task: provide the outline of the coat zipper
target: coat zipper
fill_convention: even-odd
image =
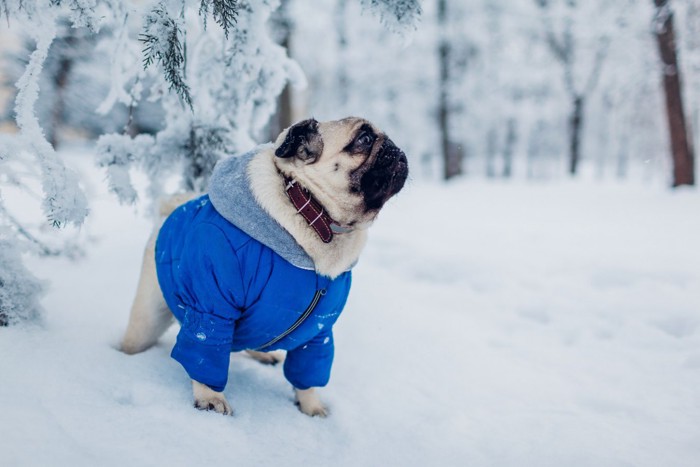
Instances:
[[[316,291],[314,296],[311,302],[304,312],[287,330],[273,339],[259,347],[255,349],[259,351],[268,347],[269,347],[278,342],[290,334],[302,324],[311,314],[314,310],[320,300],[320,298],[326,294],[326,289],[320,289]]]

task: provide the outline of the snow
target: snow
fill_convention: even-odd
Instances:
[[[90,165],[93,155],[62,155],[86,180],[91,213],[81,231],[88,254],[79,263],[60,259],[28,260],[33,271],[53,285],[43,302],[47,312],[43,326],[0,328],[0,466],[292,465],[589,466],[694,466],[700,458],[700,285],[700,194],[695,190],[672,191],[655,185],[615,184],[583,180],[540,184],[520,182],[498,183],[467,179],[441,186],[414,181],[382,213],[354,275],[351,297],[335,328],[336,359],[330,385],[319,392],[332,411],[328,419],[311,419],[297,411],[280,367],[263,366],[241,354],[233,355],[226,395],[236,411],[232,418],[193,409],[191,386],[182,368],[168,356],[177,332],[173,327],[155,348],[132,357],[113,349],[124,329],[139,270],[141,252],[152,226],[145,213],[119,205],[101,181],[105,176]]]
[[[36,18],[36,23],[31,30],[31,35],[36,42],[36,48],[30,55],[24,72],[16,84],[18,91],[15,101],[16,124],[21,133],[22,145],[25,149],[34,154],[42,173],[42,185],[44,193],[43,211],[46,216],[56,225],[71,223],[79,226],[87,215],[87,201],[80,189],[78,181],[72,172],[67,171],[51,145],[46,139],[34,110],[39,94],[40,75],[50,47],[56,36],[55,17],[47,17]]]

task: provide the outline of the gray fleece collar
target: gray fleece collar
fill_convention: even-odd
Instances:
[[[296,241],[291,234],[272,218],[257,202],[251,190],[247,172],[248,165],[258,151],[267,146],[260,146],[242,155],[230,157],[219,161],[215,167],[209,182],[209,197],[215,209],[220,215],[253,238],[271,249],[293,265],[299,268],[310,270],[315,270],[314,262]]]

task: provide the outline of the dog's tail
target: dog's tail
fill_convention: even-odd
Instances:
[[[184,193],[180,193],[164,198],[160,199],[159,210],[159,215],[163,218],[168,216],[177,208],[183,204],[201,195],[201,193],[191,192],[186,192]]]

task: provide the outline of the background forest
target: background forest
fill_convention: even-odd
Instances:
[[[311,114],[321,117],[359,113],[389,126],[391,134],[422,136],[407,138],[408,151],[422,167],[420,176],[440,178],[445,172],[443,136],[462,161],[461,171],[470,175],[507,176],[549,179],[563,176],[569,171],[573,117],[580,119],[579,151],[582,169],[601,177],[668,177],[669,156],[661,62],[656,35],[673,11],[685,111],[690,129],[697,130],[700,6],[691,0],[678,0],[658,9],[653,1],[585,2],[573,0],[518,0],[512,1],[444,0],[420,3],[420,10],[402,24],[388,24],[362,5],[384,2],[339,1],[314,4],[297,0],[284,0],[277,9],[266,5],[253,15],[261,23],[272,15],[255,46],[273,39],[293,61],[272,85],[259,76],[257,83],[275,99],[288,79],[292,87],[267,109],[257,111],[263,116],[247,129],[251,140],[265,141],[292,120]],[[148,2],[136,2],[132,7],[116,2],[123,10],[112,10],[113,17],[100,16],[100,25],[76,23],[67,18],[58,21],[42,77],[36,112],[50,142],[57,144],[72,137],[92,138],[127,128],[130,134],[153,134],[164,128],[163,106],[153,94],[152,76],[138,66],[145,60],[154,61],[146,55],[142,27],[157,33],[139,14],[150,9]],[[201,45],[200,33],[205,21],[193,2],[189,25],[176,10],[170,17],[179,35],[182,62],[162,63],[170,86],[185,99],[185,108],[205,84],[196,73]],[[2,120],[8,129],[14,120],[13,88],[36,45],[36,37],[16,25],[3,32],[5,97]],[[63,2],[74,14],[92,12],[100,2]],[[242,17],[240,24],[231,19],[231,35],[249,28]],[[177,11],[179,2],[156,3],[150,17],[172,3]],[[228,49],[220,53],[243,57],[248,51]],[[389,2],[404,8],[418,7],[418,2]],[[279,115],[268,120],[271,109]],[[205,36],[219,35],[218,28]],[[263,108],[263,102],[247,103]]]
[[[131,168],[143,169],[151,180],[147,198],[160,196],[163,176],[179,172],[184,189],[204,189],[209,172],[222,153],[236,153],[271,139],[293,122],[311,115],[322,120],[357,114],[377,122],[407,150],[416,180],[439,180],[459,176],[550,181],[573,175],[598,179],[643,180],[679,185],[694,181],[693,151],[700,129],[700,4],[693,0],[620,1],[536,0],[338,1],[314,3],[298,0],[243,2],[223,0],[145,2],[80,0],[23,2],[2,0],[0,10],[3,14],[0,116],[3,183],[27,187],[35,177],[42,181],[44,215],[56,226],[82,222],[88,209],[77,180],[66,170],[55,151],[70,142],[96,143],[96,162],[107,170],[109,186],[122,202],[135,203],[137,194],[130,182]],[[37,245],[36,218],[25,223],[0,199],[6,235]],[[53,250],[44,244],[39,252]],[[669,121],[679,122],[669,131]]]

